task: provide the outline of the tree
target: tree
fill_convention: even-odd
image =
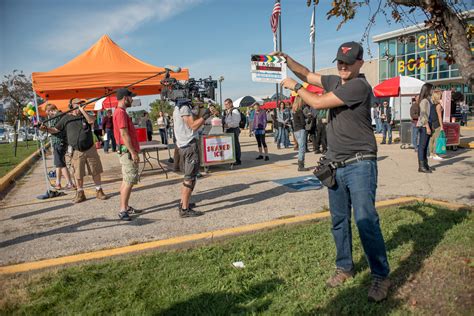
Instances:
[[[159,116],[159,112],[162,111],[167,114],[171,117],[173,113],[174,107],[173,105],[172,105],[167,101],[157,99],[151,103],[150,104],[151,111],[149,116],[152,121],[156,121],[156,120]]]
[[[22,110],[24,106],[33,99],[32,83],[29,77],[26,76],[22,71],[14,70],[12,74],[5,75],[4,79],[1,83],[0,100],[9,107],[6,110],[6,121],[14,127],[14,152],[15,158],[17,151],[18,135],[17,131],[18,123],[27,119],[22,115]]]
[[[370,6],[372,14],[370,15],[368,24],[361,41],[368,41],[371,27],[375,22],[376,17],[382,14],[386,17],[389,24],[391,19],[398,23],[407,24],[417,24],[416,20],[416,16],[421,14],[425,18],[424,23],[427,28],[434,31],[438,39],[437,43],[438,49],[446,54],[445,58],[448,64],[456,63],[459,67],[460,72],[464,81],[474,89],[474,58],[472,55],[469,42],[474,37],[474,27],[467,24],[467,1],[457,0],[368,0],[357,2],[346,0],[333,0],[331,9],[327,13],[327,18],[338,17],[342,19],[338,27],[338,29],[345,23],[355,17],[358,9],[363,6]],[[320,0],[313,0],[314,5],[318,5]],[[307,0],[307,5],[311,5],[311,0]]]

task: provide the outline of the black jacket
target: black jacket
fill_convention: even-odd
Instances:
[[[392,121],[392,117],[391,108],[389,106],[386,108],[383,106],[381,106],[380,109],[380,117],[382,122],[386,122],[385,121],[389,123]],[[385,114],[385,119],[384,117]]]

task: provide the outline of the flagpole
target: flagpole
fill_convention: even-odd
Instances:
[[[279,19],[278,28],[279,36],[279,40],[277,43],[279,46],[279,50],[281,53],[282,49],[282,38],[281,31],[282,27],[281,20],[281,16],[282,14],[280,10]],[[277,85],[277,89],[278,89],[279,86],[280,90],[279,94],[277,90],[277,101],[282,94],[283,90],[283,89],[281,86]],[[278,1],[280,4],[280,9],[281,7],[281,1],[279,0]],[[278,107],[278,102],[277,105]]]
[[[312,42],[312,71],[314,74],[315,70],[315,25],[316,7],[316,2],[313,2],[313,8],[312,23],[313,27]]]

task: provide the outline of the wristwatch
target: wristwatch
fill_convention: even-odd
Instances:
[[[293,91],[296,92],[300,89],[303,88],[302,84],[298,83],[296,83],[296,85],[294,87]]]

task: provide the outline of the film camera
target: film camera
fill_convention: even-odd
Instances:
[[[187,81],[179,81],[174,78],[168,76],[161,81],[162,87],[161,96],[162,100],[168,100],[175,101],[179,99],[188,99],[192,100],[197,98],[201,100],[205,98],[215,100],[215,90],[217,87],[217,80],[213,80],[211,76],[207,78],[203,79],[197,79],[191,78]]]

